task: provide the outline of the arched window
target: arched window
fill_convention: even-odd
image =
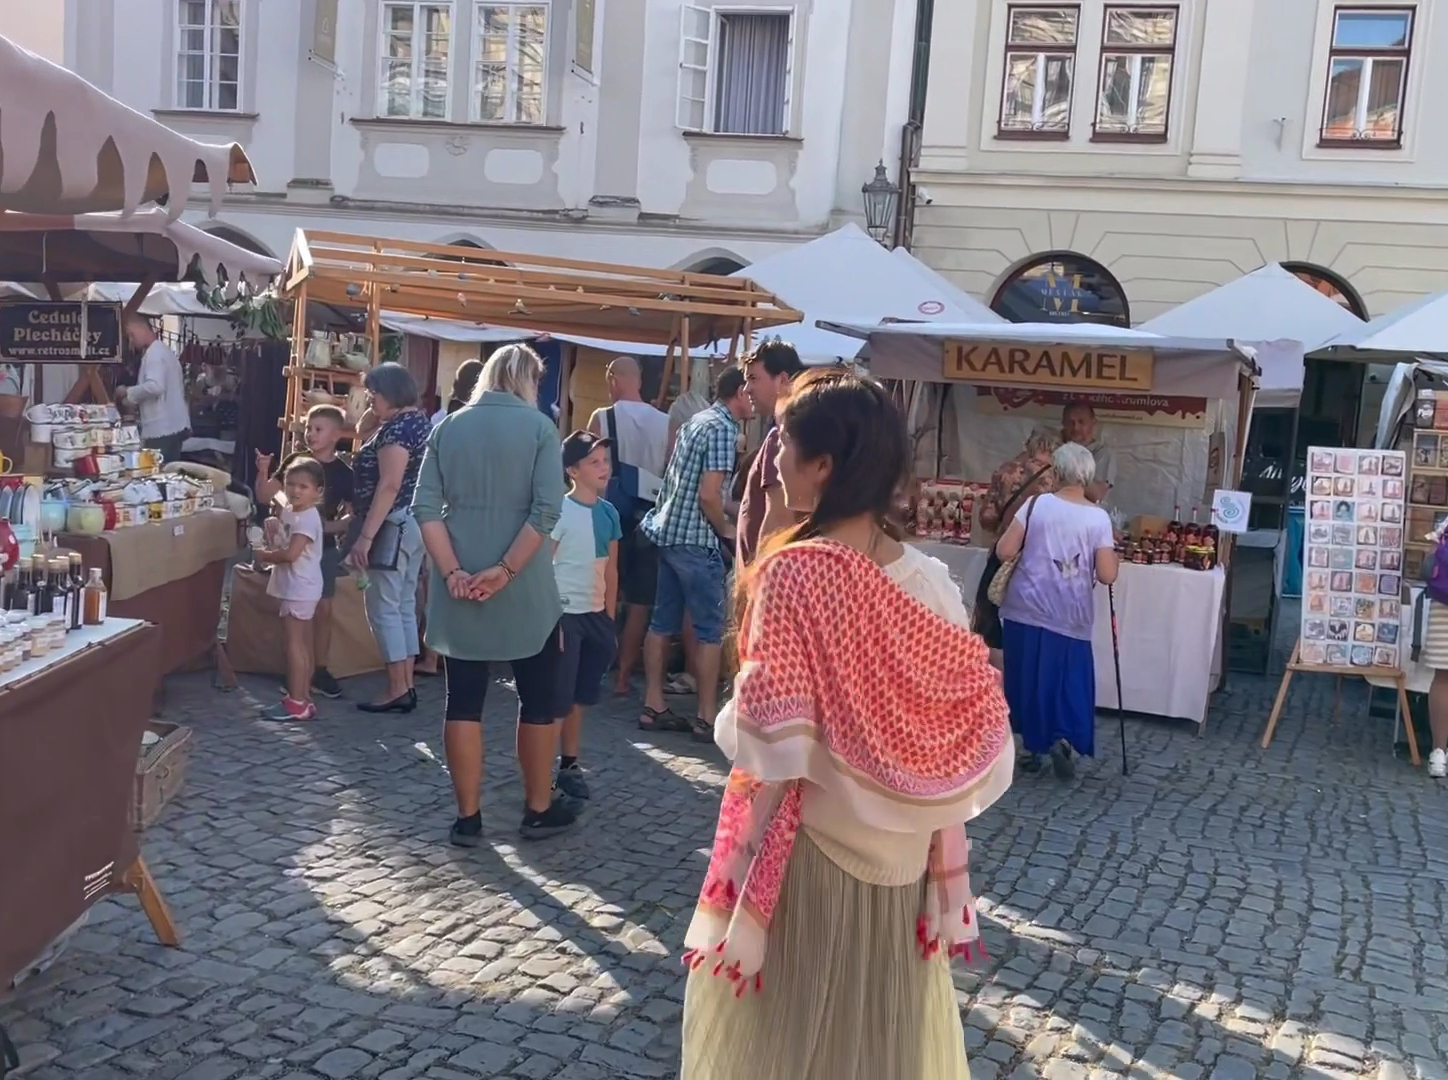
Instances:
[[[1010,272],[997,290],[990,306],[996,313],[1015,323],[1040,322],[1091,322],[1127,327],[1131,325],[1127,298],[1119,283],[1103,266],[1085,257],[1069,252],[1051,252],[1034,256]]]
[[[1361,297],[1346,279],[1326,269],[1310,263],[1298,262],[1285,262],[1280,265],[1319,292],[1343,306],[1361,319],[1367,320],[1369,316]]]
[[[687,267],[685,272],[696,273],[702,273],[726,276],[743,269],[745,264],[727,256],[717,256],[704,259],[694,265]]]

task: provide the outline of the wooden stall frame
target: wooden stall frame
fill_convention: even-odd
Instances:
[[[1270,746],[1285,703],[1293,676],[1297,673],[1311,673],[1332,675],[1336,677],[1334,705],[1332,721],[1335,725],[1338,718],[1343,677],[1378,678],[1392,681],[1396,689],[1399,708],[1403,717],[1411,763],[1415,767],[1422,765],[1407,694],[1406,678],[1402,669],[1389,667],[1345,668],[1303,663],[1300,659],[1301,642],[1300,637],[1294,647],[1280,683],[1269,718],[1260,740],[1260,746],[1264,750]]]
[[[527,254],[298,229],[287,264],[283,294],[293,300],[293,352],[285,404],[283,453],[295,448],[306,386],[325,381],[330,391],[339,371],[306,367],[308,301],[365,311],[372,364],[380,360],[380,323],[382,310],[546,333],[563,333],[666,345],[663,391],[671,384],[678,349],[680,390],[690,390],[690,348],[729,337],[733,358],[741,336],[747,350],[755,328],[799,322],[804,316],[748,279]]]

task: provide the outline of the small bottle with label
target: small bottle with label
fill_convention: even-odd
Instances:
[[[102,624],[106,619],[108,595],[100,567],[92,567],[89,572],[89,578],[83,592],[84,618],[84,625],[93,626]]]
[[[59,617],[60,632],[62,636],[69,627],[71,608],[76,599],[71,588],[69,572],[69,560],[62,555],[49,559],[49,572],[53,585],[52,613]]]
[[[68,556],[68,567],[71,595],[71,603],[69,612],[68,631],[79,629],[83,624],[83,593],[86,582],[82,555],[78,552],[70,552]]]

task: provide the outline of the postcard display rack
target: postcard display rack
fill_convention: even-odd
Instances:
[[[1388,679],[1395,685],[1403,715],[1410,715],[1401,661],[1402,606],[1409,483],[1406,454],[1402,451],[1312,448],[1308,452],[1307,500],[1302,617],[1299,638],[1285,671],[1260,745],[1269,746],[1295,672]],[[1406,727],[1412,764],[1421,763],[1412,725]]]

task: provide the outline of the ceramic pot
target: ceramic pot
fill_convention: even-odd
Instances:
[[[72,505],[67,512],[66,526],[67,531],[83,535],[98,535],[105,531],[105,510],[101,505],[92,503]]]
[[[43,533],[54,534],[64,531],[68,523],[68,512],[66,503],[60,500],[52,499],[47,499],[42,502],[40,517],[40,528]]]

